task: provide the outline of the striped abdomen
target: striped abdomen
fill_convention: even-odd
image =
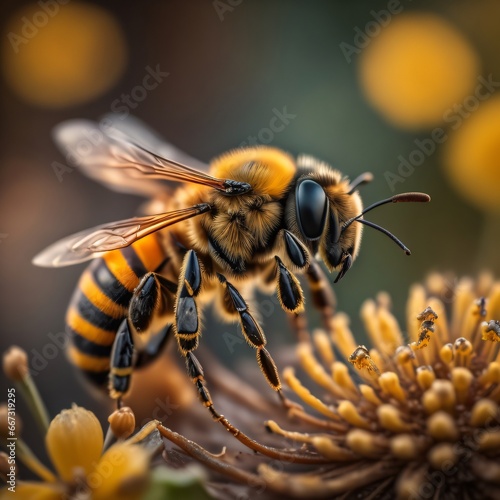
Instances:
[[[152,234],[123,249],[112,251],[93,261],[83,273],[70,303],[66,317],[66,328],[71,340],[69,355],[72,362],[78,367],[94,382],[101,385],[106,383],[109,370],[109,362],[112,345],[119,326],[128,313],[128,307],[134,291],[143,276],[148,272],[157,270],[165,260],[166,256],[157,235]]]

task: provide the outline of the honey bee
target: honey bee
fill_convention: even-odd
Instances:
[[[263,286],[275,291],[283,310],[296,315],[304,310],[304,294],[296,273],[303,273],[307,277],[315,307],[328,307],[323,274],[317,260],[321,259],[330,272],[338,271],[335,283],[345,275],[358,255],[364,225],[385,233],[409,255],[409,249],[389,231],[363,218],[366,213],[383,204],[401,202],[427,202],[430,196],[422,193],[403,193],[378,202],[364,209],[357,187],[373,179],[368,172],[351,181],[326,163],[306,155],[295,158],[280,149],[264,146],[235,149],[214,159],[208,167],[161,141],[138,121],[119,121],[105,130],[96,123],[83,120],[71,120],[58,126],[55,131],[56,141],[64,153],[87,175],[116,190],[145,195],[151,200],[147,215],[101,225],[60,240],[35,257],[34,262],[38,266],[59,267],[94,259],[82,276],[69,306],[66,319],[67,329],[72,340],[68,357],[91,379],[100,385],[109,378],[111,396],[119,401],[128,390],[133,367],[146,363],[158,355],[170,334],[174,336],[202,402],[219,421],[222,417],[215,409],[204,379],[202,366],[194,354],[200,340],[202,308],[211,301],[226,320],[239,322],[246,341],[255,349],[258,363],[268,383],[282,398],[280,378],[274,361],[266,347],[266,337],[240,290],[245,286]],[[172,190],[172,181],[184,184]]]

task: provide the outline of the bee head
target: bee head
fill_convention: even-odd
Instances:
[[[324,185],[313,178],[307,176],[298,180],[295,191],[295,212],[298,229],[302,237],[314,251],[319,251],[325,263],[330,271],[339,270],[338,280],[347,272],[355,258],[361,237],[361,227],[352,226],[343,233],[340,220],[347,220],[350,216],[358,213],[361,209],[361,202],[358,194],[346,193],[341,201],[337,195],[334,200],[326,193]]]
[[[322,175],[317,178],[307,175],[298,180],[295,190],[295,214],[296,226],[302,239],[314,253],[319,252],[323,260],[330,271],[339,271],[335,281],[339,281],[351,267],[358,252],[361,239],[362,225],[366,225],[383,233],[391,239],[410,256],[410,251],[400,240],[387,230],[369,221],[363,219],[363,215],[375,208],[384,204],[400,202],[426,202],[431,199],[428,195],[421,193],[403,193],[375,203],[363,210],[361,200],[356,188],[360,185],[370,181],[373,177],[368,173],[362,175],[349,184],[344,184],[347,188],[342,188],[342,183],[337,183],[333,189],[326,183],[322,181]]]

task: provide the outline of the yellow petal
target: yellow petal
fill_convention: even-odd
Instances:
[[[92,499],[95,500],[129,500],[141,498],[149,478],[149,463],[150,455],[140,445],[136,445],[125,443],[118,443],[109,448],[102,457],[94,471],[86,477],[88,485],[93,491]]]
[[[70,481],[73,477],[75,468],[82,470],[87,474],[92,471],[99,460],[103,445],[103,433],[100,423],[93,413],[83,408],[74,405],[72,409],[64,410],[54,418],[49,427],[46,437],[46,445],[48,453],[61,478],[66,481]]]
[[[6,488],[0,491],[0,500],[11,498],[15,498],[17,500],[60,500],[65,497],[65,495],[60,485],[34,482],[24,482],[20,484],[16,484],[15,493],[13,493]]]

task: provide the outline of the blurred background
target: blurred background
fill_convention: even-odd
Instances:
[[[361,253],[345,279],[335,286],[339,308],[351,316],[353,329],[360,343],[366,342],[358,313],[361,303],[383,289],[392,295],[395,315],[403,320],[408,287],[434,270],[473,275],[485,268],[499,272],[500,170],[500,99],[496,93],[500,80],[499,2],[489,0],[315,2],[246,0],[107,2],[49,0],[34,2],[8,0],[1,3],[0,152],[0,340],[2,351],[14,342],[28,350],[39,387],[52,415],[75,401],[95,410],[96,405],[77,380],[60,348],[46,350],[64,329],[65,309],[84,265],[60,269],[37,269],[30,263],[33,256],[55,240],[89,226],[133,216],[143,199],[110,191],[74,171],[55,147],[50,132],[57,123],[70,118],[98,119],[110,111],[138,116],[174,144],[204,162],[240,144],[271,144],[294,154],[307,153],[327,161],[352,178],[367,170],[375,173],[375,182],[361,188],[365,205],[403,191],[423,191],[432,195],[431,205],[390,205],[373,212],[370,219],[391,230],[413,250],[410,258],[380,233],[365,229]],[[231,367],[252,351],[242,342],[227,343],[227,337],[239,335],[236,326],[217,324],[203,339]],[[263,317],[270,348],[295,340],[283,325],[284,316],[277,308]],[[283,124],[271,129],[275,115]],[[9,384],[2,378],[1,391]]]

